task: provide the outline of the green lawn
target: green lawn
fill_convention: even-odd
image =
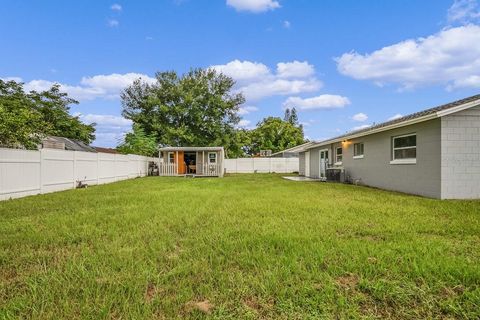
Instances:
[[[223,319],[414,318],[480,318],[480,201],[440,201],[350,185],[287,181],[276,175],[259,174],[228,176],[222,179],[144,178],[95,187],[0,202],[0,318],[129,319],[212,318]]]

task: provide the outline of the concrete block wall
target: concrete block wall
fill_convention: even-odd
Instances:
[[[480,198],[480,105],[473,108],[449,115],[441,118],[441,197],[444,199],[471,199]]]

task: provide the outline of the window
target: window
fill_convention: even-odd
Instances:
[[[214,152],[210,152],[208,155],[208,159],[210,164],[216,164],[217,160],[217,154]]]
[[[364,143],[355,143],[353,147],[354,151],[353,159],[360,159],[364,157]]]
[[[337,147],[339,148],[336,148],[336,163],[342,163],[343,157],[343,151],[341,147]]]
[[[174,162],[175,164],[175,157],[173,152],[169,152],[168,155],[168,162],[173,164]]]
[[[407,163],[409,164],[416,163],[416,134],[410,134],[408,135],[398,136],[392,138],[392,159],[391,164],[402,164]]]

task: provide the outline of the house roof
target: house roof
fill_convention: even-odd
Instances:
[[[400,118],[377,124],[367,128],[354,131],[336,137],[321,141],[316,142],[304,149],[304,150],[324,145],[358,137],[369,135],[375,133],[409,125],[420,122],[426,121],[437,118],[466,109],[480,105],[480,94],[431,108],[404,116]]]
[[[223,151],[223,147],[162,147],[164,148],[160,148],[159,151],[202,151]]]
[[[93,148],[98,152],[102,153],[119,154],[121,153],[119,152],[115,149],[111,148],[99,147],[94,146]]]
[[[52,142],[56,143],[63,144],[65,150],[77,151],[92,152],[97,152],[94,148],[88,145],[81,141],[67,138],[63,137],[53,136],[49,136],[44,139],[43,140],[44,144],[46,142]]]
[[[310,141],[308,142],[303,144],[287,149],[274,153],[270,156],[272,156],[284,153],[297,153],[302,151],[309,146],[315,143],[316,142]]]

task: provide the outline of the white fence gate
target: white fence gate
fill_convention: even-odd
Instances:
[[[0,148],[0,200],[14,198],[75,188],[77,181],[82,181],[90,185],[103,184],[148,175],[148,161],[158,161],[158,159],[135,155],[127,155],[46,149],[35,151]]]
[[[239,158],[237,159],[225,159],[225,167],[226,173],[291,173],[299,171],[299,158]]]

